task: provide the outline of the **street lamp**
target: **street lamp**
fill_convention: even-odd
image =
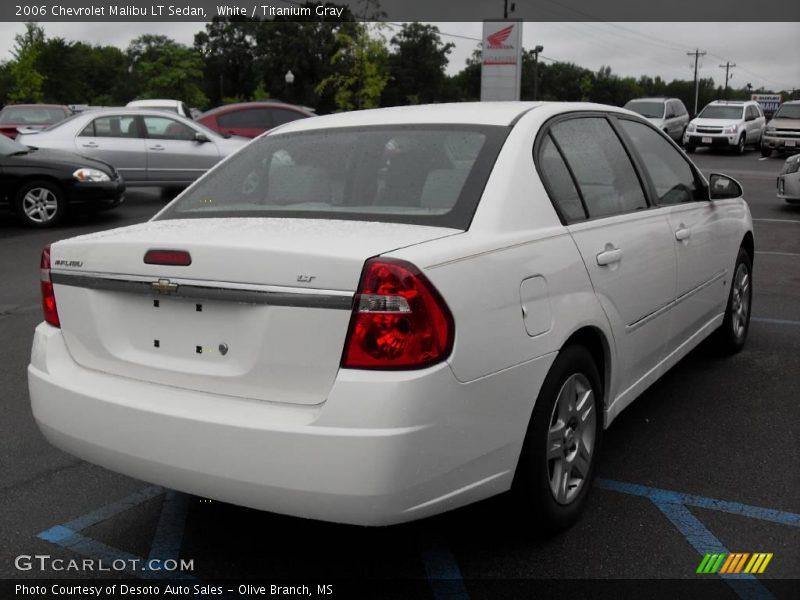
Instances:
[[[290,69],[285,74],[284,80],[287,85],[286,90],[287,94],[286,101],[292,101],[294,97],[294,94],[292,89],[292,85],[295,80],[295,76]]]
[[[533,49],[534,59],[534,77],[533,100],[537,100],[538,92],[538,58],[539,54],[543,49],[543,45],[538,45]]]

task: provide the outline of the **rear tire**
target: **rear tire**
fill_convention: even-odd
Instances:
[[[740,352],[745,344],[749,329],[750,316],[752,305],[752,260],[745,248],[740,248],[738,254],[734,271],[723,323],[714,334],[715,345],[721,353],[730,355]]]
[[[584,347],[575,345],[561,350],[544,381],[534,408],[515,475],[513,494],[518,515],[535,529],[551,534],[567,529],[577,521],[585,508],[592,484],[603,431],[603,391],[600,377],[591,355]]]
[[[53,227],[62,221],[65,216],[67,209],[65,196],[61,188],[55,183],[45,180],[35,180],[24,184],[19,190],[15,199],[14,208],[19,218],[29,227],[40,228]]]

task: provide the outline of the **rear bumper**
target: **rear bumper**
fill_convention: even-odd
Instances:
[[[416,372],[385,373],[341,370],[325,404],[310,407],[239,399],[145,383],[86,369],[71,360],[60,330],[42,323],[36,331],[28,375],[33,414],[42,432],[52,444],[83,459],[124,474],[175,489],[244,506],[308,518],[365,525],[386,525],[425,517],[505,491],[510,486],[535,396],[555,355],[550,355],[468,385],[457,382],[447,363]]]

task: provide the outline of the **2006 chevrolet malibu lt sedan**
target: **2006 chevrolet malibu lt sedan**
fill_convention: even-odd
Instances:
[[[36,328],[28,374],[33,413],[44,435],[59,448],[109,469],[183,491],[258,509],[338,522],[381,526],[425,517],[513,489],[518,506],[549,530],[567,527],[577,519],[590,491],[603,432],[623,409],[708,335],[726,352],[740,351],[748,334],[754,246],[751,217],[738,182],[719,174],[706,179],[669,138],[633,112],[596,104],[484,103],[380,109],[295,121],[259,138],[217,166],[146,223],[59,241],[42,252],[41,277],[45,321]]]

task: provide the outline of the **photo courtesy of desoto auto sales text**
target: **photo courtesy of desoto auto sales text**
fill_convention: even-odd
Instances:
[[[800,8],[796,0],[631,2],[627,0],[140,0],[13,0],[0,8],[0,600],[798,600],[800,588]]]

